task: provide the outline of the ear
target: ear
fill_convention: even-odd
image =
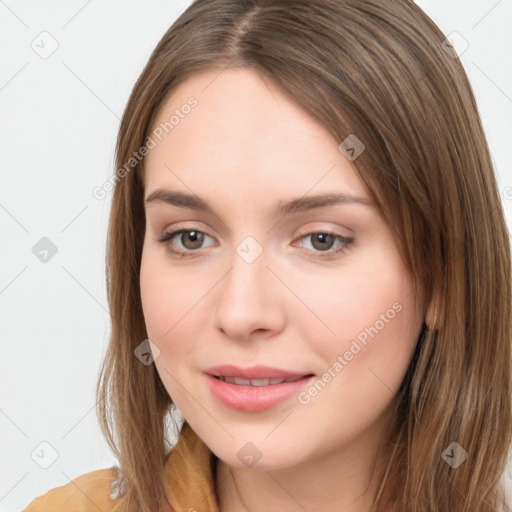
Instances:
[[[430,303],[428,306],[425,317],[425,322],[430,329],[435,329],[440,327],[443,322],[443,318],[441,312],[441,304],[440,297],[438,293],[434,292]]]

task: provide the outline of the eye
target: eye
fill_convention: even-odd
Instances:
[[[314,257],[318,256],[321,258],[333,258],[339,253],[346,252],[354,241],[354,237],[345,237],[336,233],[325,231],[320,231],[316,232],[312,232],[305,234],[300,237],[300,240],[310,238],[311,240],[311,244],[313,247]],[[330,250],[335,242],[339,243],[338,249]]]
[[[168,252],[174,255],[178,255],[183,258],[193,256],[201,247],[206,237],[211,238],[205,233],[201,231],[192,229],[179,229],[168,233],[166,231],[156,240],[165,245]],[[308,251],[314,253],[314,257],[325,258],[333,258],[339,253],[346,252],[354,241],[354,237],[345,237],[336,233],[325,231],[307,233],[301,236],[299,240],[311,238],[313,249],[308,249]],[[184,250],[176,249],[173,246],[173,239],[178,238]],[[337,249],[332,250],[333,244],[335,247],[336,241],[339,245]]]
[[[165,232],[156,240],[165,245],[168,252],[172,254],[179,255],[183,257],[187,257],[195,251],[199,249],[204,242],[205,236],[210,238],[207,234],[199,230],[187,229],[181,229],[168,233]],[[177,250],[172,247],[172,241],[176,236],[186,250]]]

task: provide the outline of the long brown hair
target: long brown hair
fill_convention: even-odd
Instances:
[[[146,143],[159,110],[178,84],[195,72],[209,68],[249,68],[268,78],[322,125],[340,143],[353,133],[365,144],[365,150],[352,164],[395,237],[402,256],[414,275],[418,297],[425,304],[436,300],[436,324],[422,330],[408,371],[396,400],[396,420],[388,443],[389,455],[373,511],[383,510],[385,489],[392,493],[395,512],[496,512],[505,498],[502,481],[512,441],[511,394],[511,266],[509,237],[491,160],[472,90],[460,60],[444,43],[446,37],[418,6],[406,0],[196,0],[174,23],[159,42],[132,91],[121,122],[116,149],[116,175],[107,240],[107,290],[113,329],[97,389],[98,413],[105,436],[118,459],[126,490],[121,499],[125,512],[154,511],[166,501],[164,484],[164,419],[171,401],[153,365],[142,365],[133,351],[147,337],[140,300],[139,273],[145,228],[143,158],[125,165]],[[456,470],[443,457],[456,441],[468,456]]]

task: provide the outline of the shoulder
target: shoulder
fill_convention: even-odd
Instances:
[[[81,475],[64,485],[52,489],[42,495],[35,498],[22,512],[89,512],[101,510],[105,512],[111,511],[116,503],[115,499],[111,497],[112,491],[112,485],[115,481],[117,477],[117,469],[113,466],[112,468],[102,469],[86,473]]]

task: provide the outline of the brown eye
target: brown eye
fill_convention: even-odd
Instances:
[[[194,255],[196,250],[201,249],[206,237],[211,238],[201,231],[189,229],[181,229],[169,233],[165,232],[156,240],[165,245],[169,253],[185,257]]]
[[[311,232],[301,236],[301,239],[308,240],[311,247],[307,248],[309,252],[320,258],[334,258],[337,254],[345,252],[350,248],[354,241],[354,237],[345,237],[336,233],[328,232]],[[338,242],[338,246],[336,249],[336,242]]]
[[[204,234],[198,231],[182,231],[179,239],[183,246],[187,249],[191,250],[195,250],[200,248],[204,240]]]
[[[156,240],[165,245],[168,252],[173,255],[178,255],[182,258],[195,256],[200,253],[199,249],[201,249],[206,238],[212,238],[202,231],[190,229],[181,229],[168,233],[165,232]],[[313,232],[301,235],[301,239],[309,239],[311,247],[307,251],[314,254],[317,258],[333,258],[338,254],[347,251],[351,246],[354,241],[354,237],[345,237],[336,233],[326,232]],[[339,244],[336,249],[336,242]]]
[[[322,250],[329,250],[332,246],[336,239],[334,236],[328,233],[313,233],[311,236],[312,245],[315,249]]]

